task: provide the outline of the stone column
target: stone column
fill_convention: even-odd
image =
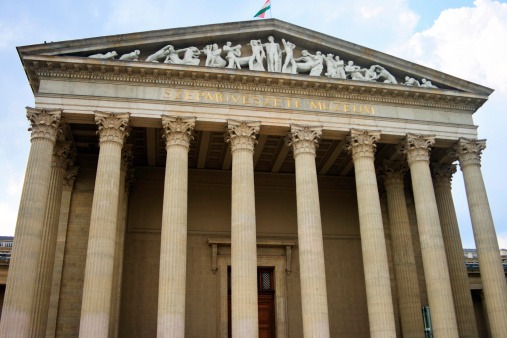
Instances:
[[[157,337],[185,337],[185,305],[187,245],[187,210],[188,188],[188,152],[195,122],[195,118],[182,118],[163,115],[162,120],[167,153],[164,188],[161,241],[157,332]]]
[[[38,267],[36,292],[33,301],[33,306],[34,312],[31,320],[30,337],[41,337],[45,335],[47,322],[55,256],[56,242],[62,195],[63,181],[68,164],[71,160],[70,158],[72,146],[71,142],[57,141],[54,147],[53,151],[49,191],[45,214],[41,251]]]
[[[95,111],[95,120],[98,125],[98,132],[100,136],[100,147],[92,206],[83,291],[79,336],[94,338],[107,337],[109,326],[112,288],[114,269],[114,260],[120,179],[121,152],[125,138],[128,134],[129,113],[107,113]]]
[[[48,198],[51,169],[52,154],[60,124],[61,110],[55,110],[35,109],[27,107],[27,117],[31,124],[31,144],[19,208],[13,247],[7,282],[0,327],[0,337],[29,337],[31,317],[33,313],[33,299],[35,295],[37,276],[37,270],[41,251],[45,212]]]
[[[464,338],[477,338],[478,334],[471,293],[465,261],[463,255],[463,250],[456,213],[452,197],[451,186],[452,175],[456,172],[456,166],[451,164],[443,164],[433,163],[431,166],[435,193],[441,226],[448,264],[457,322],[458,326],[459,337]]]
[[[500,256],[498,243],[491,212],[480,166],[480,156],[486,145],[486,140],[478,140],[460,139],[455,146],[461,169],[463,173],[470,214],[474,233],[481,277],[484,287],[486,306],[492,337],[507,337],[507,286]]]
[[[128,198],[127,175],[128,169],[132,164],[133,157],[132,144],[128,144],[123,147],[121,160],[119,198],[118,209],[118,213],[115,250],[113,283],[109,331],[109,337],[116,338],[118,334],[120,309],[122,278],[123,265],[124,243],[126,224],[126,218]]]
[[[374,155],[376,147],[376,143],[380,136],[380,131],[368,131],[351,129],[348,147],[352,154],[355,172],[355,176],[359,216],[361,240],[367,299],[369,323],[371,337],[396,337],[396,332],[392,299],[386,244],[384,234],[379,196],[374,163]]]
[[[433,333],[436,338],[445,337],[445,338],[458,337],[458,332],[446,255],[432,180],[429,166],[430,150],[435,141],[433,136],[407,134],[406,139],[402,142],[400,151],[407,155],[411,175],[422,254]]]
[[[75,181],[78,173],[79,167],[74,166],[68,168],[63,180],[63,189],[62,194],[57,237],[52,282],[51,293],[48,313],[48,317],[46,331],[46,337],[55,337],[56,333],[56,324],[58,313],[59,298],[60,294],[62,273],[66,239],[72,193]]]
[[[293,150],[295,161],[298,231],[302,308],[304,338],[315,337],[324,338],[330,336],[329,325],[324,255],[317,174],[315,159],[319,140],[323,129],[319,126],[307,126],[291,125],[291,130],[286,141]]]
[[[236,121],[228,120],[227,141],[231,143],[232,165],[231,228],[231,311],[232,337],[258,338],[258,306],[257,283],[257,260],[254,173],[253,157],[256,138],[260,128],[260,122],[254,122]]]
[[[402,332],[402,337],[419,337],[424,338],[424,328],[422,315],[417,272],[409,220],[404,189],[404,177],[408,168],[405,162],[399,161],[384,161],[381,173],[386,191],[391,234],[392,251],[396,281],[399,308]]]

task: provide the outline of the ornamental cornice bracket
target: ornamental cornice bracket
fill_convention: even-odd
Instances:
[[[39,109],[28,107],[26,107],[26,116],[29,121],[31,126],[29,127],[28,131],[31,131],[31,139],[44,138],[49,140],[55,142],[58,135],[61,131],[60,125],[61,121],[62,109]]]
[[[311,126],[305,125],[291,124],[291,129],[288,133],[285,139],[287,146],[292,147],[295,158],[298,154],[307,153],[316,156],[316,150],[318,147],[318,141],[322,134],[322,126]]]
[[[231,147],[231,152],[242,149],[252,151],[253,153],[255,145],[258,142],[256,138],[260,130],[260,121],[249,121],[227,120],[228,124],[225,133],[225,140],[230,143]]]
[[[351,152],[353,159],[361,157],[369,157],[373,158],[376,150],[376,144],[381,136],[381,131],[372,130],[350,129],[350,133],[347,137],[347,142],[346,149]]]
[[[462,169],[467,166],[473,164],[480,166],[481,160],[482,151],[486,148],[486,139],[481,140],[460,138],[457,143],[453,144],[452,150],[454,157],[458,159],[460,164],[460,168]]]
[[[191,140],[194,138],[193,134],[195,126],[196,121],[196,117],[181,117],[165,115],[161,115],[161,120],[162,118],[163,133],[162,137],[166,140],[166,149],[172,146],[182,146],[188,149],[190,145]]]
[[[435,135],[428,135],[416,134],[408,133],[404,139],[400,142],[397,148],[398,152],[407,156],[407,159],[409,164],[419,161],[425,161],[429,162],[430,156],[430,152],[435,142]]]
[[[404,185],[404,178],[407,171],[408,171],[408,167],[406,161],[392,160],[384,160],[382,165],[379,167],[378,174],[379,178],[381,178],[385,186],[396,184]]]
[[[122,146],[125,139],[129,135],[130,131],[129,122],[130,117],[130,113],[118,113],[108,112],[94,111],[95,117],[95,121],[98,126],[97,134],[100,136],[100,140],[99,144],[106,142],[114,142],[118,143]]]
[[[445,163],[431,163],[431,171],[433,179],[434,185],[437,187],[446,187],[451,188],[452,176],[457,171],[456,166],[457,165]]]

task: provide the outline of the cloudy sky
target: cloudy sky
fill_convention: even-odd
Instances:
[[[504,172],[507,167],[507,156],[505,150],[505,135],[507,128],[507,1],[476,0],[362,0],[348,1],[314,0],[272,0],[272,16],[276,18],[403,58],[494,89],[489,101],[473,116],[479,128],[479,138],[488,138],[488,147],[483,155],[482,168],[500,245],[507,249],[507,176]],[[2,105],[0,116],[0,235],[13,235],[25,168],[30,144],[24,106],[33,106],[34,100],[15,48],[23,45],[159,29],[248,20],[261,8],[265,0],[228,1],[125,0],[121,1],[95,0],[79,1],[59,0],[31,1],[0,1],[0,101]],[[454,178],[453,191],[464,247],[475,248],[461,171]]]

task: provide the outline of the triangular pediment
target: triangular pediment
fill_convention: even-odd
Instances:
[[[285,73],[299,77],[307,76],[309,81],[320,79],[333,80],[350,85],[363,86],[373,84],[396,91],[419,87],[433,94],[453,91],[459,93],[476,95],[485,98],[492,93],[492,89],[380,52],[298,26],[275,19],[261,20],[188,27],[58,42],[18,47],[18,51],[23,62],[37,56],[44,57],[45,62],[53,58],[58,62],[64,58],[75,60],[79,59],[84,64],[116,62],[117,67],[130,65],[135,67],[143,64],[153,68],[158,63],[146,61],[158,61],[159,64],[194,67],[215,68],[214,73],[221,68],[228,71],[247,72]],[[294,60],[287,61],[287,48],[292,50]],[[430,83],[434,86],[424,86],[423,82]],[[271,35],[273,39],[271,45],[268,39]],[[294,45],[285,45],[284,41]],[[254,57],[257,52],[261,57]],[[114,58],[106,58],[112,54]]]

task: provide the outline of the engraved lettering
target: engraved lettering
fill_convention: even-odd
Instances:
[[[298,106],[298,101],[299,100],[295,99],[295,107],[297,110]]]
[[[224,101],[222,98],[223,93],[220,93],[220,101],[223,102],[228,102],[229,95],[227,93],[226,96],[227,100]]]
[[[184,98],[179,98],[179,97],[183,92],[184,91],[180,91],[174,99],[178,99],[182,100]]]
[[[338,111],[338,110],[341,105],[341,103],[337,103],[335,101],[335,104],[337,104],[337,105],[334,110],[335,112]]]
[[[345,112],[347,112],[347,107],[348,109],[347,105],[351,106],[349,105],[351,104],[345,104],[343,105],[344,111]],[[350,112],[351,111],[350,106],[348,111]]]
[[[164,92],[165,95],[166,93],[167,97],[164,97],[162,98],[169,99],[171,98],[171,95],[168,91],[168,89],[165,89]]]
[[[268,105],[268,103],[271,99],[271,97],[267,97],[267,99],[264,103],[263,106],[267,106],[265,105],[269,106],[273,106],[272,105]]]
[[[187,91],[186,94],[186,100],[194,100],[194,99],[193,97],[189,97],[189,94],[192,95],[195,93],[191,91]]]
[[[250,96],[248,95],[243,95],[243,104],[250,104]]]
[[[216,93],[215,92],[213,96],[208,92],[206,96],[206,99],[205,100],[207,101],[209,97],[210,101],[213,101],[214,98],[217,103],[218,101],[218,94]]]
[[[238,95],[238,96],[236,99],[232,93],[231,96],[235,103],[237,103],[237,101],[240,97],[242,95]]]
[[[292,100],[288,98],[284,99],[287,101],[287,108],[290,108],[290,100]]]
[[[310,102],[310,109],[317,109],[317,106],[313,101],[312,99]],[[322,105],[320,101],[316,102],[318,103],[318,109],[321,110],[322,110]]]
[[[326,103],[324,100],[322,103],[323,107],[323,111],[324,110],[330,111],[331,107],[331,103],[330,102],[328,108],[326,108]]]
[[[200,97],[204,97],[204,94],[206,93],[198,91],[197,94],[197,99],[195,100],[200,101]]]
[[[282,104],[282,99],[280,98],[275,97],[274,100],[274,105],[275,107],[279,107],[283,108],[283,105],[279,106],[277,106],[278,103]]]
[[[260,100],[258,96],[253,96],[253,100],[254,100],[253,104],[258,105],[260,105]]]
[[[368,106],[364,106],[365,112],[369,114],[370,114],[370,110],[366,107]],[[373,106],[370,106],[371,112],[371,114],[375,114]]]
[[[356,111],[356,107],[357,106],[353,105],[353,111],[356,113],[362,113],[362,108],[363,107],[359,106],[359,111]]]

